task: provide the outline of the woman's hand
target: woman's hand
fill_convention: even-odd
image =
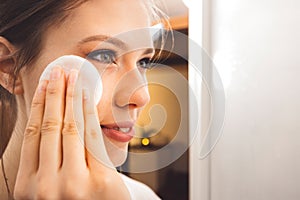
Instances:
[[[82,92],[82,88],[78,77],[78,71],[73,70],[67,79],[61,67],[55,67],[51,73],[50,80],[40,82],[33,98],[30,117],[25,131],[18,173],[13,195],[17,199],[109,199],[130,199],[129,193],[119,174],[114,168],[110,167],[96,158],[103,157],[103,153],[98,150],[103,144],[100,125],[98,122],[94,107],[90,100],[88,92]],[[91,147],[91,152],[84,146]],[[97,156],[97,152],[101,154]]]

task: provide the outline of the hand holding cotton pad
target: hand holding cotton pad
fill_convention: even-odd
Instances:
[[[58,58],[49,64],[48,65],[44,70],[40,78],[40,82],[42,80],[49,80],[50,78],[50,74],[53,67],[58,66],[62,67],[65,72],[66,75],[68,75],[72,69],[77,69],[79,72],[82,82],[82,87],[88,89],[91,96],[94,94],[94,100],[95,104],[98,104],[101,98],[102,92],[103,90],[101,78],[98,72],[92,63],[91,63],[87,60],[81,57],[72,55],[67,55]]]
[[[78,69],[78,76],[81,80],[82,87],[88,90],[91,97],[94,95],[94,99],[90,99],[93,104],[97,105],[101,98],[103,88],[102,85],[102,81],[100,76],[94,65],[87,60],[81,57],[72,55],[67,55],[58,58],[49,64],[44,70],[39,80],[49,80],[52,68],[56,66],[60,66],[65,72],[67,77],[72,69]],[[84,136],[79,133],[82,143],[86,145],[88,151],[99,161],[100,161],[107,166],[113,167],[106,150],[102,134],[99,134],[97,138],[96,136],[90,137],[92,135],[86,132]],[[91,129],[97,132],[102,133],[98,119],[98,115],[96,109],[95,110],[94,117],[90,118],[89,117],[89,121],[85,121],[85,127],[86,131]],[[74,112],[75,121],[80,123],[83,120],[80,120],[82,116],[78,116],[78,112]],[[78,125],[81,127],[83,125]]]

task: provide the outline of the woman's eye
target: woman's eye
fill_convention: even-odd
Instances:
[[[138,61],[137,65],[142,68],[145,69],[149,69],[153,67],[154,65],[154,64],[151,60],[150,58],[143,58],[145,59],[140,59],[142,60]]]
[[[89,53],[87,57],[93,60],[106,64],[111,64],[116,62],[116,54],[115,52],[111,50],[104,49],[102,50],[96,50],[90,53]]]

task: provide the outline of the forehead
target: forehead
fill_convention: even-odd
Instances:
[[[129,31],[140,29],[144,30],[140,32],[145,36],[139,36],[139,38],[144,38],[145,41],[152,39],[147,36],[147,29],[151,24],[149,14],[142,0],[91,0],[84,3],[71,11],[63,23],[63,24],[58,27],[49,27],[45,34],[46,44],[53,45],[60,42],[71,46],[78,42],[84,38],[100,34],[115,37],[121,37],[129,40],[137,36],[137,31],[133,32],[135,36],[124,36],[127,35],[132,35]]]
[[[101,26],[105,27],[106,34],[111,35],[126,31],[130,28],[142,28],[146,27],[150,25],[150,19],[146,8],[143,2],[145,0],[90,0],[83,4],[79,7],[73,10],[70,20],[70,24],[73,25],[77,24],[78,25],[86,26],[87,19],[98,24],[91,23],[90,25],[100,29],[101,29]],[[117,24],[119,26],[113,26]]]

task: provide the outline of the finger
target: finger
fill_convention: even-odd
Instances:
[[[55,171],[60,167],[61,161],[61,132],[62,122],[64,111],[65,82],[65,78],[63,70],[59,67],[54,67],[51,72],[50,78],[46,92],[45,109],[41,132],[40,155],[39,170],[48,172],[47,173]]]
[[[85,151],[83,139],[84,120],[83,116],[82,99],[82,89],[80,77],[78,79],[78,70],[71,70],[68,80],[68,83],[66,95],[66,107],[65,111],[64,124],[62,133],[63,149],[63,160],[62,167],[65,167],[67,169],[71,169],[80,170],[86,167],[85,155]]]
[[[85,143],[87,154],[86,156],[88,165],[91,169],[100,165],[98,164],[104,165],[108,167],[112,167],[113,169],[113,166],[107,153],[104,142],[102,132],[98,118],[97,110],[94,101],[89,92],[89,90],[85,89],[84,90],[84,101],[83,106],[84,110],[85,128]]]
[[[32,103],[31,110],[28,122],[25,130],[22,148],[20,160],[19,172],[23,172],[31,174],[31,173],[36,172],[37,168],[38,168],[39,156],[40,135],[40,131],[43,117],[45,102],[45,93],[48,81],[41,81],[38,86],[33,98]]]

